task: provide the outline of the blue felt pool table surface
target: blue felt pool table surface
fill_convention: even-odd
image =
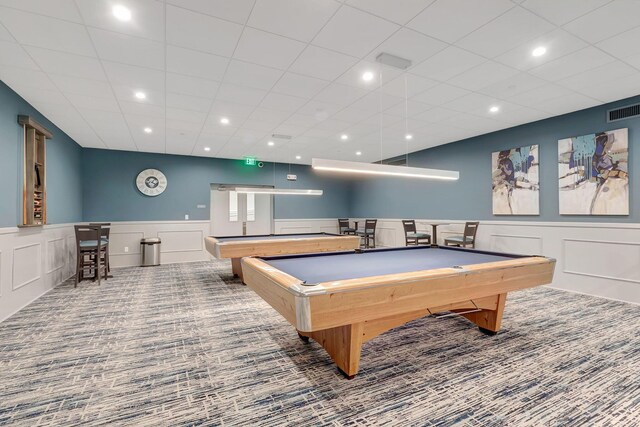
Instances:
[[[244,241],[259,240],[271,240],[294,239],[314,238],[329,237],[343,237],[344,235],[325,233],[297,233],[295,234],[281,234],[259,235],[239,236],[235,236],[221,237],[213,236],[217,241],[222,243],[227,242]]]
[[[275,268],[301,280],[309,286],[318,283],[416,271],[427,270],[510,260],[525,256],[519,255],[503,254],[466,249],[442,247],[418,246],[412,247],[367,250],[360,252],[337,252],[331,253],[268,257],[260,258],[265,262]]]

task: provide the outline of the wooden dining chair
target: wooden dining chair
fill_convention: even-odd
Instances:
[[[444,242],[446,246],[450,246],[465,247],[470,246],[471,248],[475,248],[475,243],[476,235],[479,224],[479,222],[466,222],[464,230],[462,235],[455,235],[447,237]]]
[[[355,235],[356,234],[356,230],[355,229],[350,227],[349,220],[350,219],[338,219],[339,230],[339,234],[351,235]]]
[[[360,236],[364,241],[364,248],[375,248],[376,229],[377,221],[376,219],[366,219],[365,222],[365,226],[363,231],[356,231],[356,234]]]
[[[413,245],[419,245],[421,240],[426,244],[431,244],[431,235],[427,233],[421,232],[417,232],[415,220],[402,220],[402,222],[405,234],[405,240],[406,246]]]
[[[101,235],[103,240],[106,240],[107,244],[106,249],[106,255],[105,253],[107,268],[107,272],[110,272],[110,261],[109,257],[110,251],[110,244],[109,246],[110,238],[110,233],[111,223],[105,222],[101,223],[90,223],[89,226],[101,226]]]
[[[102,234],[101,226],[97,226],[75,225],[76,251],[77,258],[76,262],[75,287],[77,287],[79,281],[84,280],[86,273],[93,274],[93,280],[97,280],[100,286],[102,275],[106,280],[107,276],[106,250],[107,242],[103,239]]]

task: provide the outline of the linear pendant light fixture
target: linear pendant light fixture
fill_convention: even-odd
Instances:
[[[312,166],[314,170],[319,170],[350,173],[404,177],[455,181],[459,179],[459,171],[454,171],[411,167],[397,166],[385,164],[357,162],[312,158]]]
[[[318,196],[323,195],[323,190],[303,189],[293,189],[271,188],[263,188],[241,187],[237,187],[233,190],[239,193],[269,194],[278,195],[299,195]]]

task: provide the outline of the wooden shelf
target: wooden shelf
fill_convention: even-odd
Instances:
[[[47,138],[52,138],[52,134],[45,128],[36,121],[28,116],[18,116],[18,122],[23,126],[24,132],[23,194],[23,223],[19,227],[41,226],[46,224],[46,209],[47,205],[46,198],[46,148],[45,143]]]

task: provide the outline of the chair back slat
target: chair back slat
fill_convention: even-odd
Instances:
[[[365,222],[365,232],[370,233],[371,233],[375,232],[377,221],[377,219],[367,219]]]
[[[338,219],[339,227],[340,229],[345,228],[349,228],[349,221],[348,219],[344,219],[340,218],[342,219]]]
[[[466,222],[463,237],[464,235],[464,240],[473,241],[475,240],[475,238],[479,224],[479,222]]]
[[[89,225],[76,225],[74,226],[76,241],[76,248],[80,251],[80,243],[83,241],[96,241],[96,248],[99,243],[101,239],[102,235],[102,230],[101,226]]]
[[[416,231],[416,227],[415,220],[402,220],[402,222],[405,234],[411,233],[415,233]]]
[[[111,223],[105,223],[107,222],[103,223],[90,223],[89,226],[100,226],[101,228],[101,236],[107,238],[108,240],[110,233]]]

